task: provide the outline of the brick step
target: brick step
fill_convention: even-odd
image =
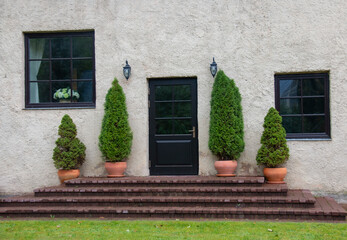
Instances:
[[[78,178],[64,182],[67,187],[75,186],[92,187],[128,187],[135,186],[158,187],[167,187],[172,186],[189,187],[193,187],[201,185],[207,186],[223,186],[227,187],[232,186],[261,186],[264,182],[264,177],[240,177],[224,178],[212,176],[179,176],[181,177],[173,176],[153,176],[149,177],[135,177],[113,178],[93,178],[89,177],[85,178]]]
[[[286,184],[264,184],[260,187],[247,187],[249,186],[237,187],[232,186],[226,187],[208,187],[202,186],[181,188],[183,187],[142,187],[102,187],[74,187],[68,188],[63,186],[44,188],[34,190],[35,197],[50,196],[121,196],[286,196],[288,189]]]
[[[345,221],[346,213],[333,199],[326,197],[319,197],[317,200],[314,208],[272,208],[250,207],[161,207],[151,207],[147,208],[141,207],[103,207],[99,206],[87,207],[68,207],[64,206],[58,207],[34,207],[30,206],[24,207],[4,207],[0,208],[0,217],[30,217],[34,218],[39,217],[59,217],[78,218],[101,217],[125,219],[157,218],[162,219],[175,219],[179,218],[190,219],[213,218],[232,219],[264,219],[301,220],[343,221]]]
[[[80,206],[117,206],[156,207],[160,206],[193,207],[199,206],[208,207],[218,206],[219,207],[280,207],[307,208],[314,207],[315,199],[309,190],[289,190],[286,196],[252,196],[244,197],[240,196],[236,197],[228,196],[150,196],[106,196],[102,197],[98,196],[70,196],[36,197],[32,196],[24,197],[17,197],[0,200],[0,207],[21,206]]]

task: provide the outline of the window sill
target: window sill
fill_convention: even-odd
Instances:
[[[21,110],[54,110],[71,109],[94,109],[97,107],[93,106],[89,106],[83,107],[82,106],[78,107],[74,107],[68,106],[70,107],[48,107],[32,108],[24,108]]]
[[[292,138],[288,139],[285,140],[289,141],[330,141],[333,139],[329,138]]]

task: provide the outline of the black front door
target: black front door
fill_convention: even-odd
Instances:
[[[197,108],[197,78],[170,78],[168,79],[154,79],[149,81],[149,148],[150,170],[151,175],[198,175],[198,143]]]

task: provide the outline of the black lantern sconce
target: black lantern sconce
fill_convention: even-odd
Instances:
[[[131,74],[131,69],[130,65],[129,65],[127,60],[126,59],[126,64],[123,68],[123,73],[126,79],[128,80]]]
[[[215,76],[217,72],[217,62],[216,64],[215,60],[213,56],[213,61],[210,65],[210,70],[213,77],[215,77]]]

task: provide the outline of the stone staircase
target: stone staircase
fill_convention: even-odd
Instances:
[[[315,197],[307,190],[289,190],[286,184],[266,184],[263,177],[238,177],[226,178],[194,176],[161,176],[159,177],[128,177],[116,179],[100,178],[81,178],[70,180],[59,186],[36,189],[32,195],[0,199],[0,216],[14,218],[18,217],[22,218],[51,217],[76,218],[90,218],[147,219],[151,218],[160,219],[259,219],[263,220],[272,219],[290,220],[345,221],[347,215],[345,210],[330,197]]]

